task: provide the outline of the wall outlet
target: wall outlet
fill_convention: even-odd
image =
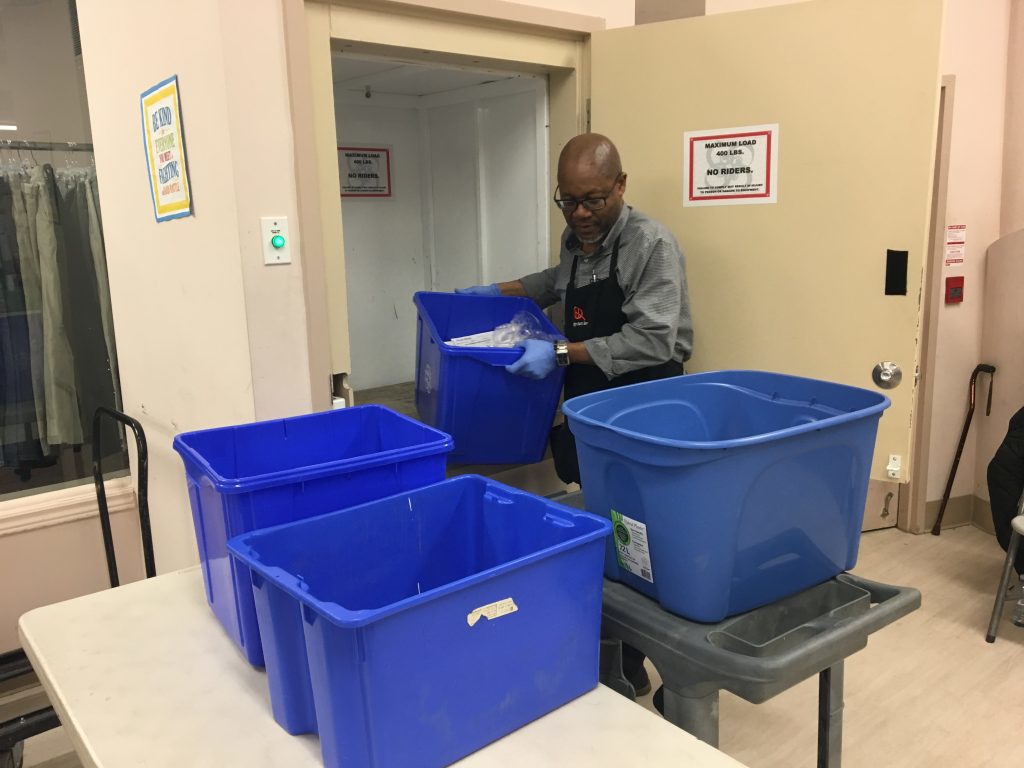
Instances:
[[[890,454],[886,468],[887,475],[890,479],[897,480],[901,479],[901,471],[902,467],[901,456],[897,454]]]

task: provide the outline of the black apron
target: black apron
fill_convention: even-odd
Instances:
[[[1024,489],[1024,407],[1011,416],[1007,433],[987,468],[987,477],[991,511],[997,541],[1004,551],[1007,550],[1012,533],[1011,523],[1017,512],[1018,501]],[[1024,546],[1018,550],[1015,562],[1015,569],[1018,574],[1024,575]]]
[[[564,332],[570,342],[580,342],[590,339],[610,336],[620,331],[627,321],[623,308],[625,295],[617,280],[617,265],[621,235],[614,243],[608,277],[575,288],[578,257],[574,257],[564,300]],[[572,364],[567,368],[564,388],[564,399],[621,386],[681,375],[684,371],[681,362],[670,360],[659,365],[635,370],[609,380],[598,366],[590,364]],[[555,468],[560,479],[565,483],[580,482],[579,467],[575,442],[566,422],[551,429],[550,439]]]

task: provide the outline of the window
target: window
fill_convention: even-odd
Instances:
[[[74,0],[26,0],[4,4],[0,20],[0,501],[91,478],[93,454],[93,415],[99,405],[120,409],[116,355],[97,180],[93,157]],[[101,436],[104,470],[122,471],[128,466],[122,431],[107,418]]]

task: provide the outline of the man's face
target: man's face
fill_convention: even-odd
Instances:
[[[570,199],[580,202],[573,210],[562,211],[567,224],[581,242],[587,244],[599,243],[616,221],[622,211],[626,177],[622,172],[614,180],[601,173],[598,168],[590,164],[559,168],[557,198]],[[599,198],[606,198],[602,207],[597,210],[591,210],[581,202],[588,199],[591,206],[601,205]]]

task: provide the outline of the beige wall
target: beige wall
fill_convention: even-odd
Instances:
[[[982,319],[985,300],[985,251],[1000,236],[1000,208],[1009,13],[1010,0],[977,3],[972,0],[947,0],[942,52],[943,72],[956,78],[946,217],[946,224],[967,224],[967,250],[963,267],[943,268],[936,286],[940,303],[946,275],[965,276],[965,301],[960,305],[939,306],[933,400],[930,405],[931,430],[926,500],[941,499],[967,411],[969,377],[976,365],[982,362]],[[976,449],[976,437],[986,418],[983,407],[976,409],[951,496],[973,495],[976,491],[976,466],[988,462]],[[980,397],[987,395],[987,377],[981,377]],[[997,393],[1002,376],[996,374]]]
[[[807,0],[706,0],[706,15],[748,10],[765,7],[790,4],[796,2],[801,2]]]
[[[517,0],[513,2],[506,0],[394,0],[394,6],[416,7],[438,11],[459,13],[506,21],[511,20],[551,27],[576,28],[572,16],[583,16],[603,21],[600,28],[620,27],[633,25],[635,0]],[[389,3],[393,0],[385,0],[382,5]],[[370,0],[369,5],[373,5],[375,0]]]
[[[298,223],[281,3],[191,0],[175,3],[175,44],[152,33],[167,26],[166,7],[127,0],[78,0],[82,38],[125,410],[143,423],[150,445],[150,500],[158,570],[165,571],[195,562],[196,552],[182,465],[170,446],[173,436],[181,431],[311,410],[311,393],[301,272],[302,235]],[[140,137],[139,98],[142,91],[172,74],[178,75],[195,216],[158,224],[154,219]],[[290,216],[294,265],[263,267],[259,230],[260,215]]]
[[[176,46],[155,49],[147,32],[165,21],[162,8],[126,0],[79,0],[86,74],[105,221],[112,292],[126,410],[142,420],[151,442],[151,501],[159,569],[165,570],[195,561],[195,549],[180,463],[169,447],[173,435],[181,430],[310,410],[314,401],[306,308],[301,279],[302,237],[297,215],[296,165],[282,3],[186,0],[175,5],[179,29],[187,31]],[[949,212],[969,225],[970,235],[968,294],[980,298],[983,252],[998,232],[998,174],[990,170],[995,154],[983,148],[1001,144],[1008,0],[978,6],[968,0],[948,0],[946,69],[958,75],[954,151]],[[139,142],[138,97],[142,90],[171,74],[179,75],[196,216],[163,224],[154,223]],[[939,490],[955,439],[962,422],[962,402],[968,376],[980,353],[980,311],[966,302],[959,315],[942,314],[935,415],[933,467]],[[257,218],[281,213],[291,216],[296,263],[289,267],[262,268]],[[609,27],[631,22],[633,3],[549,2],[523,4],[603,18]],[[960,474],[970,488],[974,462],[966,458]],[[406,44],[420,45],[423,26]],[[333,36],[345,36],[350,30],[334,27]],[[481,50],[501,57],[483,41]],[[549,65],[573,65],[575,61],[551,61]]]
[[[1019,138],[1024,135],[1024,0],[1011,0],[1011,11],[1008,53],[1005,136],[1009,139],[1005,142],[1003,156],[1003,175],[1001,221],[1000,233],[1005,235],[1024,228],[1024,153],[1020,152]]]
[[[539,7],[551,10],[567,12],[604,18],[606,29],[634,25],[634,12],[635,4],[634,0],[518,0],[518,4]]]
[[[637,24],[655,23],[661,21],[706,15],[706,0],[636,0],[635,18]]]
[[[978,458],[976,471],[977,495],[983,499],[989,499],[987,485],[987,466],[1006,433],[1009,418],[1024,406],[1024,356],[1020,350],[1024,336],[1024,301],[1020,295],[1024,284],[1024,228],[1000,239],[989,248],[986,263],[982,354],[984,359],[997,367],[991,417],[981,419],[977,434]]]
[[[987,465],[1005,434],[1009,418],[1024,405],[1024,357],[1021,353],[1021,341],[1024,337],[1024,304],[1020,291],[1024,284],[1024,155],[1020,152],[1018,139],[1024,132],[1024,0],[1011,0],[1008,67],[1006,90],[1006,108],[1001,219],[1001,238],[990,246],[986,258],[982,342],[982,357],[997,368],[991,419],[982,420],[977,437],[976,495],[988,500]]]
[[[0,654],[18,648],[17,621],[22,614],[31,609],[109,588],[109,581],[93,486],[88,484],[32,496],[16,511],[5,509],[0,518],[0,579],[4,585],[0,592]],[[107,505],[110,517],[119,582],[123,584],[142,578],[144,571],[137,512],[132,484],[127,477],[106,482]]]

